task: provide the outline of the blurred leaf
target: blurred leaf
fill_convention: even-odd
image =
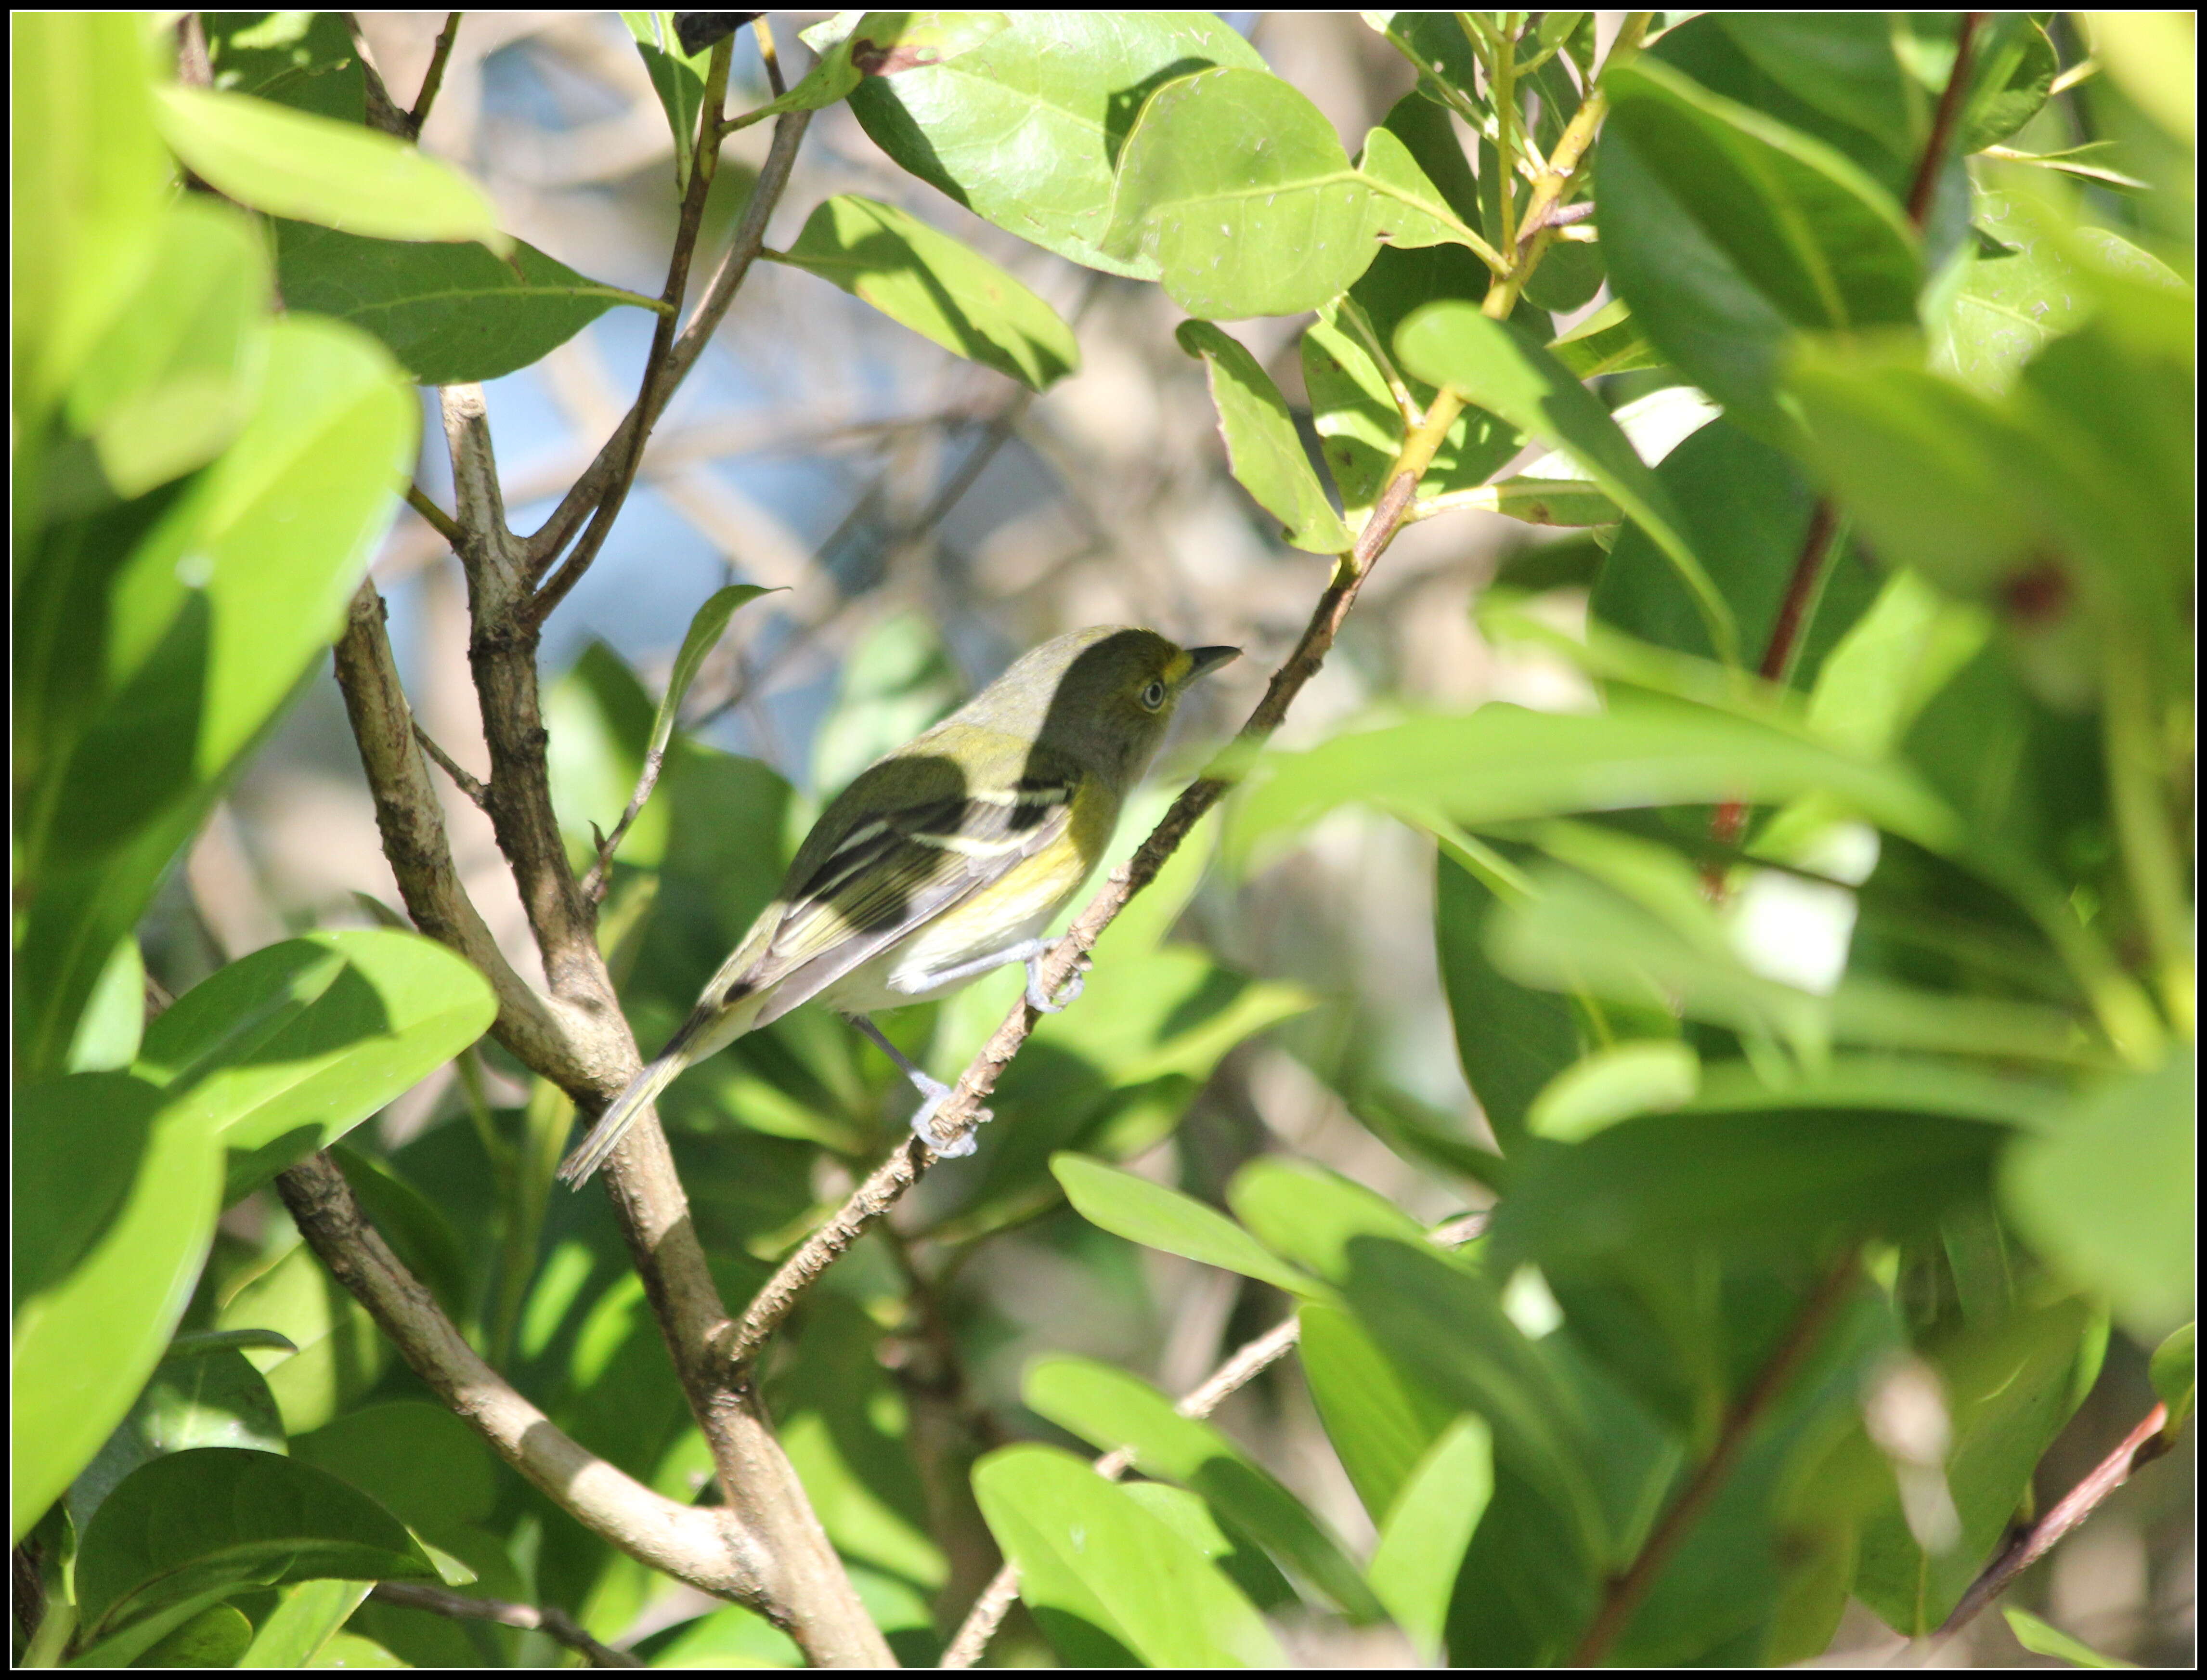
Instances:
[[[489,380],[535,363],[616,305],[650,308],[654,301],[625,289],[589,279],[526,242],[516,239],[504,259],[475,243],[422,242],[369,236],[279,218],[273,221],[278,278],[286,305],[349,321],[381,341],[412,380],[427,386]]]
[[[165,1635],[136,1659],[136,1665],[165,1668],[229,1667],[237,1665],[254,1640],[253,1624],[240,1611],[225,1603],[209,1606]]]
[[[2090,1314],[2073,1299],[2018,1314],[1985,1330],[1972,1330],[1929,1350],[1950,1422],[1951,1446],[1941,1457],[1961,1531],[1956,1544],[1944,1553],[1926,1551],[1909,1530],[1888,1472],[1875,1481],[1883,1498],[1863,1525],[1856,1595],[1898,1630],[1921,1635],[1939,1626],[2001,1545],[2029,1491],[2035,1468],[2081,1398],[2074,1378]]]
[[[1169,1399],[1140,1380],[1093,1360],[1061,1355],[1031,1365],[1022,1383],[1021,1396],[1028,1408],[1105,1452],[1125,1450],[1141,1474],[1179,1483],[1203,1497],[1218,1513],[1261,1543],[1356,1622],[1377,1619],[1381,1608],[1335,1537],[1289,1491],[1219,1431],[1204,1421],[1180,1416]]]
[[[11,1358],[11,1449],[15,1467],[11,1535],[18,1540],[86,1466],[132,1406],[185,1308],[212,1239],[222,1163],[219,1145],[201,1129],[159,1115],[159,1093],[146,1082],[120,1073],[86,1073],[17,1087],[14,1125],[15,1307]]]
[[[1129,1498],[1163,1522],[1217,1566],[1257,1608],[1268,1613],[1301,1604],[1295,1589],[1266,1554],[1237,1530],[1229,1530],[1199,1495],[1162,1480],[1121,1483]]]
[[[10,22],[10,92],[14,118],[10,206],[16,394],[26,417],[40,415],[60,393],[138,284],[152,260],[164,206],[173,195],[174,167],[155,130],[150,88],[151,56],[138,19],[119,13],[21,13]]]
[[[214,1348],[195,1357],[164,1360],[123,1422],[70,1486],[66,1498],[71,1522],[81,1534],[105,1498],[131,1472],[158,1456],[201,1447],[225,1446],[287,1454],[280,1416],[263,1378],[236,1348]]]
[[[1003,30],[946,63],[866,80],[851,94],[852,110],[871,138],[899,164],[995,224],[1080,264],[1151,280],[1159,272],[1148,259],[1109,257],[1099,248],[1112,215],[1113,167],[1145,98],[1161,83],[1210,63],[1262,69],[1263,59],[1230,26],[1210,13],[1069,12],[1015,13]],[[1021,136],[1016,147],[1002,144],[1008,133]]]
[[[1488,1503],[1492,1486],[1492,1434],[1476,1415],[1459,1419],[1426,1454],[1388,1513],[1368,1569],[1373,1588],[1429,1665],[1439,1658],[1441,1637],[1457,1569]]]
[[[1383,1521],[1433,1446],[1450,1428],[1452,1409],[1381,1351],[1355,1315],[1336,1305],[1312,1299],[1300,1304],[1298,1354],[1321,1420],[1344,1469],[1375,1524]]]
[[[314,1665],[372,1589],[372,1583],[365,1581],[319,1580],[299,1582],[283,1590],[277,1608],[264,1619],[235,1665],[244,1668],[292,1668]]]
[[[1181,76],[1157,89],[1144,105],[1118,159],[1116,189],[1103,249],[1124,265],[1154,263],[1169,296],[1191,314],[1208,320],[1295,314],[1322,305],[1348,288],[1370,264],[1391,200],[1352,167],[1331,122],[1295,87],[1259,69],[1215,68]]]
[[[1553,1078],[1535,1099],[1526,1118],[1529,1133],[1565,1143],[1579,1142],[1618,1121],[1634,1115],[1678,1109],[1690,1099],[1699,1087],[1700,1065],[1692,1048],[1675,1039],[1630,1040],[1594,1050]]]
[[[386,1647],[371,1640],[348,1631],[340,1631],[326,1642],[316,1657],[308,1665],[314,1668],[348,1668],[404,1667],[408,1665]]]
[[[1664,487],[1592,394],[1546,350],[1466,302],[1440,302],[1427,307],[1403,323],[1396,346],[1406,366],[1423,378],[1452,386],[1472,402],[1499,414],[1525,432],[1569,454],[1607,494],[1648,534],[1690,590],[1711,643],[1727,663],[1738,661],[1737,634],[1732,615],[1686,535],[1680,516]]]
[[[2151,1356],[2150,1372],[2154,1389],[2168,1413],[2162,1433],[2172,1439],[2189,1417],[2196,1400],[2195,1325],[2188,1323],[2166,1337]]]
[[[1368,1235],[1415,1241],[1424,1237],[1423,1229],[1385,1198],[1319,1165],[1277,1157],[1260,1157],[1240,1169],[1227,1188],[1228,1203],[1245,1228],[1283,1258],[1337,1286],[1346,1279],[1352,1240]]]
[[[1130,1659],[1165,1667],[1277,1666],[1283,1656],[1257,1611],[1201,1551],[1080,1460],[1054,1448],[1020,1444],[990,1454],[975,1467],[972,1484],[982,1510],[1007,1557],[1019,1566],[1021,1597],[1053,1645],[1068,1662],[1123,1665]]]
[[[158,224],[153,257],[141,285],[87,357],[68,392],[64,410],[72,430],[91,439],[105,483],[118,498],[135,498],[214,458],[235,439],[259,402],[266,347],[264,330],[271,293],[268,260],[260,233],[247,217],[227,206],[189,197],[170,207]]]
[[[948,1562],[930,1534],[928,1498],[914,1464],[905,1396],[875,1356],[881,1329],[855,1301],[828,1293],[807,1304],[794,1357],[773,1391],[778,1433],[822,1526],[842,1555],[876,1566],[931,1592],[948,1580]]]
[[[1775,395],[1780,362],[1794,332],[1912,325],[1921,275],[1916,241],[1889,192],[1825,143],[1705,89],[1648,54],[1603,78],[1613,105],[1596,161],[1596,190],[1612,286],[1663,356],[1724,404],[1733,422],[1773,444],[1792,445],[1799,427]]]
[[[497,1498],[497,1463],[478,1434],[446,1407],[421,1400],[378,1404],[347,1414],[292,1441],[292,1456],[374,1495],[377,1502],[410,1527],[430,1532],[489,1519]]]
[[[1360,800],[1415,812],[1438,810],[1462,826],[1475,827],[1570,811],[1715,803],[1730,798],[1773,803],[1815,788],[1826,791],[1880,825],[1938,848],[1953,843],[1956,821],[1905,768],[1847,757],[1769,725],[1675,702],[1619,696],[1610,712],[1593,717],[1539,714],[1492,702],[1466,716],[1425,718],[1341,738],[1305,753],[1265,755],[1229,816],[1228,855],[1246,859],[1259,839],[1279,829],[1299,827],[1339,804]]]
[[[880,756],[912,739],[953,711],[967,696],[966,685],[933,625],[920,613],[905,612],[885,617],[841,662],[836,700],[814,739],[811,784],[821,798],[831,798]]]
[[[666,689],[655,714],[646,754],[663,753],[670,740],[683,702],[707,655],[717,643],[734,611],[763,595],[778,591],[755,585],[729,585],[710,595],[693,615],[670,671]]]
[[[109,513],[56,525],[26,565],[17,598],[19,960],[47,978],[35,998],[18,1004],[16,1046],[26,1075],[57,1066],[103,961],[141,915],[164,869],[332,634],[397,503],[419,420],[380,347],[338,324],[296,316],[271,324],[259,408],[221,457],[194,477]]]
[[[163,1363],[193,1359],[226,1349],[240,1350],[249,1348],[272,1348],[288,1352],[297,1351],[286,1337],[271,1330],[241,1330],[183,1332],[174,1336],[163,1357]]]
[[[793,1641],[757,1612],[733,1605],[713,1611],[671,1629],[672,1637],[651,1636],[637,1642],[637,1650],[654,1668],[803,1666],[803,1655]]]
[[[605,643],[594,637],[543,700],[552,798],[574,870],[582,875],[595,858],[599,835],[611,833],[639,780],[655,717],[652,701],[634,671]],[[647,869],[664,862],[671,800],[654,799],[639,812],[619,856],[623,862]],[[671,762],[662,767],[663,776],[672,772]]]
[[[474,1280],[468,1244],[440,1205],[385,1161],[364,1154],[341,1143],[330,1151],[372,1222],[404,1264],[428,1288],[449,1317],[460,1323],[470,1319],[475,1306]]]
[[[2032,1614],[2011,1605],[2002,1605],[2002,1614],[2019,1644],[2031,1653],[2062,1660],[2072,1665],[2089,1668],[2136,1668],[2138,1665],[2101,1653]]]
[[[846,194],[828,199],[814,210],[792,247],[772,259],[819,275],[958,356],[983,363],[1040,391],[1078,368],[1080,356],[1072,332],[1047,302],[971,248],[896,207]]]
[[[238,94],[172,85],[157,89],[155,111],[162,136],[190,169],[225,196],[251,209],[374,237],[422,240],[475,240],[503,256],[511,242],[499,230],[495,212],[481,189],[452,166],[387,135]]]
[[[135,932],[117,942],[78,1021],[64,1070],[69,1073],[112,1071],[128,1067],[138,1053],[146,1017],[146,974],[141,949]]]
[[[1983,1122],[1929,1115],[1789,1109],[1781,1112],[1651,1115],[1624,1120],[1581,1143],[1542,1151],[1522,1166],[1495,1219],[1491,1237],[1500,1267],[1528,1259],[1546,1268],[1618,1253],[1641,1243],[1723,1246],[1749,1253],[1785,1253],[1811,1248],[1834,1226],[1857,1232],[1906,1233],[1984,1184],[2005,1131]]]
[[[160,1608],[209,1589],[313,1579],[437,1579],[434,1569],[404,1528],[369,1498],[332,1477],[270,1453],[209,1447],[158,1458],[141,1468],[110,1496],[83,1538],[77,1564],[78,1589],[86,1636],[99,1636]]]
[[[283,1418],[286,1435],[297,1436],[319,1428],[372,1388],[384,1364],[386,1346],[364,1308],[326,1272],[302,1241],[231,1296],[217,1315],[220,1327],[269,1329],[279,1332],[299,1349],[295,1354],[266,1348],[250,1351],[246,1356],[264,1375]]]
[[[1005,29],[1009,20],[1000,12],[840,13],[802,32],[801,36],[821,57],[798,85],[768,105],[746,114],[745,123],[784,111],[821,109],[849,97],[870,78],[895,76],[936,66],[972,51]]]
[[[147,1030],[136,1070],[170,1090],[170,1104],[242,1158],[230,1170],[224,1199],[233,1201],[284,1167],[332,1142],[483,1034],[496,1012],[488,986],[468,962],[427,938],[378,929],[315,933],[269,948],[227,966],[181,998]]]
[[[1660,366],[1660,360],[1631,317],[1622,300],[1612,300],[1547,347],[1575,378],[1583,380],[1607,374],[1633,371]]]
[[[2023,1236],[2066,1276],[2109,1298],[2121,1323],[2144,1338],[2162,1335],[2190,1313],[2195,1273],[2191,1193],[2195,1157],[2194,1067],[2189,1050],[2180,1050],[2165,1066],[2151,1072],[2117,1075],[2085,1089],[2061,1124],[2038,1136],[2018,1141],[2002,1166],[2003,1204]]]
[[[1248,350],[1209,321],[1184,321],[1175,336],[1183,350],[1204,362],[1233,475],[1254,499],[1283,523],[1289,545],[1312,553],[1340,553],[1350,547],[1350,535],[1325,498],[1280,393]]]
[[[1297,1295],[1311,1294],[1317,1288],[1313,1280],[1278,1260],[1231,1220],[1179,1192],[1074,1154],[1052,1157],[1051,1168],[1076,1210],[1092,1223],[1130,1241],[1253,1277]]]

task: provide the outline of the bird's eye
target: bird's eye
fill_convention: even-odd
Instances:
[[[1161,707],[1166,697],[1166,687],[1161,679],[1152,679],[1141,691],[1139,697],[1139,703],[1147,709],[1154,711]]]

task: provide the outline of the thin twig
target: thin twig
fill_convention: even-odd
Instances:
[[[1728,1414],[1715,1444],[1657,1523],[1624,1573],[1608,1582],[1602,1605],[1570,1659],[1574,1667],[1600,1666],[1684,1539],[1721,1486],[1753,1431],[1795,1375],[1857,1282],[1858,1250],[1851,1245],[1801,1306],[1777,1348]]]
[[[1300,1318],[1293,1316],[1237,1349],[1209,1377],[1175,1403],[1175,1411],[1183,1418],[1205,1420],[1229,1396],[1295,1348],[1300,1338]],[[975,1665],[1019,1593],[1017,1567],[1007,1562],[972,1606],[942,1659],[940,1667],[963,1669]],[[1482,1234],[1492,1214],[1483,1211],[1454,1219],[1429,1234],[1441,1247],[1459,1247]],[[1094,1462],[1098,1474],[1115,1481],[1131,1467],[1131,1457],[1122,1450],[1114,1450]]]
[[[607,494],[633,445],[638,427],[649,430],[709,340],[763,248],[768,223],[788,182],[794,160],[812,113],[798,110],[777,120],[772,145],[745,207],[743,221],[702,302],[677,338],[651,393],[652,408],[633,407],[541,529],[525,541],[531,583],[541,582],[577,528]]]
[[[732,37],[715,44],[709,61],[691,170],[661,298],[668,307],[659,313],[633,412],[643,416],[656,413],[658,386],[668,374],[678,323],[721,146],[718,122],[723,107],[733,47]],[[590,567],[617,518],[640,466],[649,431],[648,422],[631,428],[619,469],[599,501],[590,523],[559,571],[539,589],[524,611],[528,621],[540,625]]]
[[[594,904],[602,900],[609,884],[611,861],[619,846],[655,789],[673,738],[671,733],[667,740],[651,748],[647,753],[636,788],[610,835],[600,834],[595,859],[578,889],[586,901]]]
[[[406,120],[411,133],[418,138],[438,96],[464,13],[455,11],[448,14],[447,21],[438,37],[416,102]]]
[[[456,547],[464,539],[458,524],[416,486],[410,483],[406,492],[407,503],[450,544]]]
[[[1962,14],[1958,28],[1955,59],[1935,114],[1933,124],[1906,200],[1906,212],[1911,224],[1920,233],[1926,224],[1938,177],[1959,118],[1963,101],[1967,91],[1975,35],[1988,15],[1967,11]]]
[[[2172,1444],[2165,1432],[2168,1418],[2165,1406],[2157,1404],[2110,1454],[2035,1524],[2015,1538],[1971,1585],[1953,1611],[1930,1637],[1938,1643],[1950,1639],[2000,1595],[2014,1579],[2078,1527],[2137,1469],[2168,1451]]]
[[[482,783],[457,762],[423,729],[418,719],[412,720],[412,732],[417,743],[446,773],[458,788],[477,808],[487,812],[490,807],[488,792]]]
[[[775,45],[767,15],[761,12],[752,21],[755,39],[774,98],[779,99],[787,92],[783,72],[780,65]]]
[[[603,1645],[556,1605],[542,1607],[470,1596],[422,1582],[394,1581],[378,1582],[368,1594],[373,1599],[398,1607],[423,1611],[452,1618],[483,1620],[527,1631],[541,1632],[559,1644],[582,1654],[592,1666],[642,1668],[649,1665],[634,1654]]]

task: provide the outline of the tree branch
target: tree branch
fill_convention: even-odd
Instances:
[[[1239,1348],[1207,1378],[1175,1403],[1175,1411],[1183,1418],[1207,1419],[1227,1398],[1284,1356],[1299,1342],[1300,1318],[1295,1315]],[[946,1668],[970,1668],[977,1663],[1018,1593],[1017,1567],[1008,1563],[1002,1568],[968,1613],[938,1665]],[[1452,1248],[1471,1241],[1483,1232],[1491,1215],[1483,1211],[1452,1220],[1430,1234],[1432,1241]],[[1114,1450],[1094,1462],[1098,1474],[1116,1480],[1131,1467],[1131,1456],[1123,1450]]]
[[[2043,1557],[2055,1544],[2082,1524],[2108,1496],[2138,1468],[2168,1451],[2172,1444],[2165,1432],[2168,1420],[2166,1407],[2157,1404],[2108,1456],[2035,1524],[2015,1537],[1969,1587],[1954,1610],[1931,1637],[1941,1644],[1954,1635],[2005,1590],[2020,1573]]]
[[[636,1559],[724,1598],[769,1611],[773,1561],[757,1535],[733,1508],[685,1506],[660,1495],[580,1447],[481,1360],[368,1223],[344,1177],[324,1152],[278,1175],[278,1190],[304,1239],[324,1264],[362,1304],[411,1366],[452,1410],[473,1426],[514,1468],[587,1527]]]
[[[423,730],[417,719],[413,721],[413,732],[417,744],[444,769],[458,788],[478,808],[488,811],[488,793],[482,783],[460,766]]]
[[[385,1581],[377,1583],[368,1596],[392,1606],[423,1611],[456,1619],[485,1620],[527,1631],[541,1632],[556,1642],[583,1655],[591,1666],[646,1668],[643,1659],[601,1643],[562,1610],[479,1598],[417,1581]]]
[[[640,423],[648,431],[687,374],[720,323],[764,245],[767,224],[783,193],[811,113],[796,111],[778,119],[772,145],[733,241],[696,314],[673,342],[661,377],[655,383],[649,412],[633,407],[541,528],[528,539],[526,547],[531,582],[541,579],[580,524],[609,493],[632,445]]]
[[[455,11],[448,14],[447,21],[438,36],[414,106],[406,117],[407,129],[417,140],[438,96],[464,13]]]
[[[1851,1245],[1801,1306],[1784,1336],[1748,1390],[1732,1407],[1714,1447],[1655,1525],[1626,1571],[1608,1583],[1602,1605],[1570,1659],[1574,1667],[1599,1667],[1690,1529],[1724,1482],[1752,1432],[1798,1370],[1857,1282],[1858,1250]]]

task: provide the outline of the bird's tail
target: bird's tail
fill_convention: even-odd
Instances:
[[[662,1054],[647,1064],[605,1111],[582,1142],[560,1163],[556,1176],[577,1189],[598,1170],[643,1112],[694,1059],[694,1048],[679,1036]]]

